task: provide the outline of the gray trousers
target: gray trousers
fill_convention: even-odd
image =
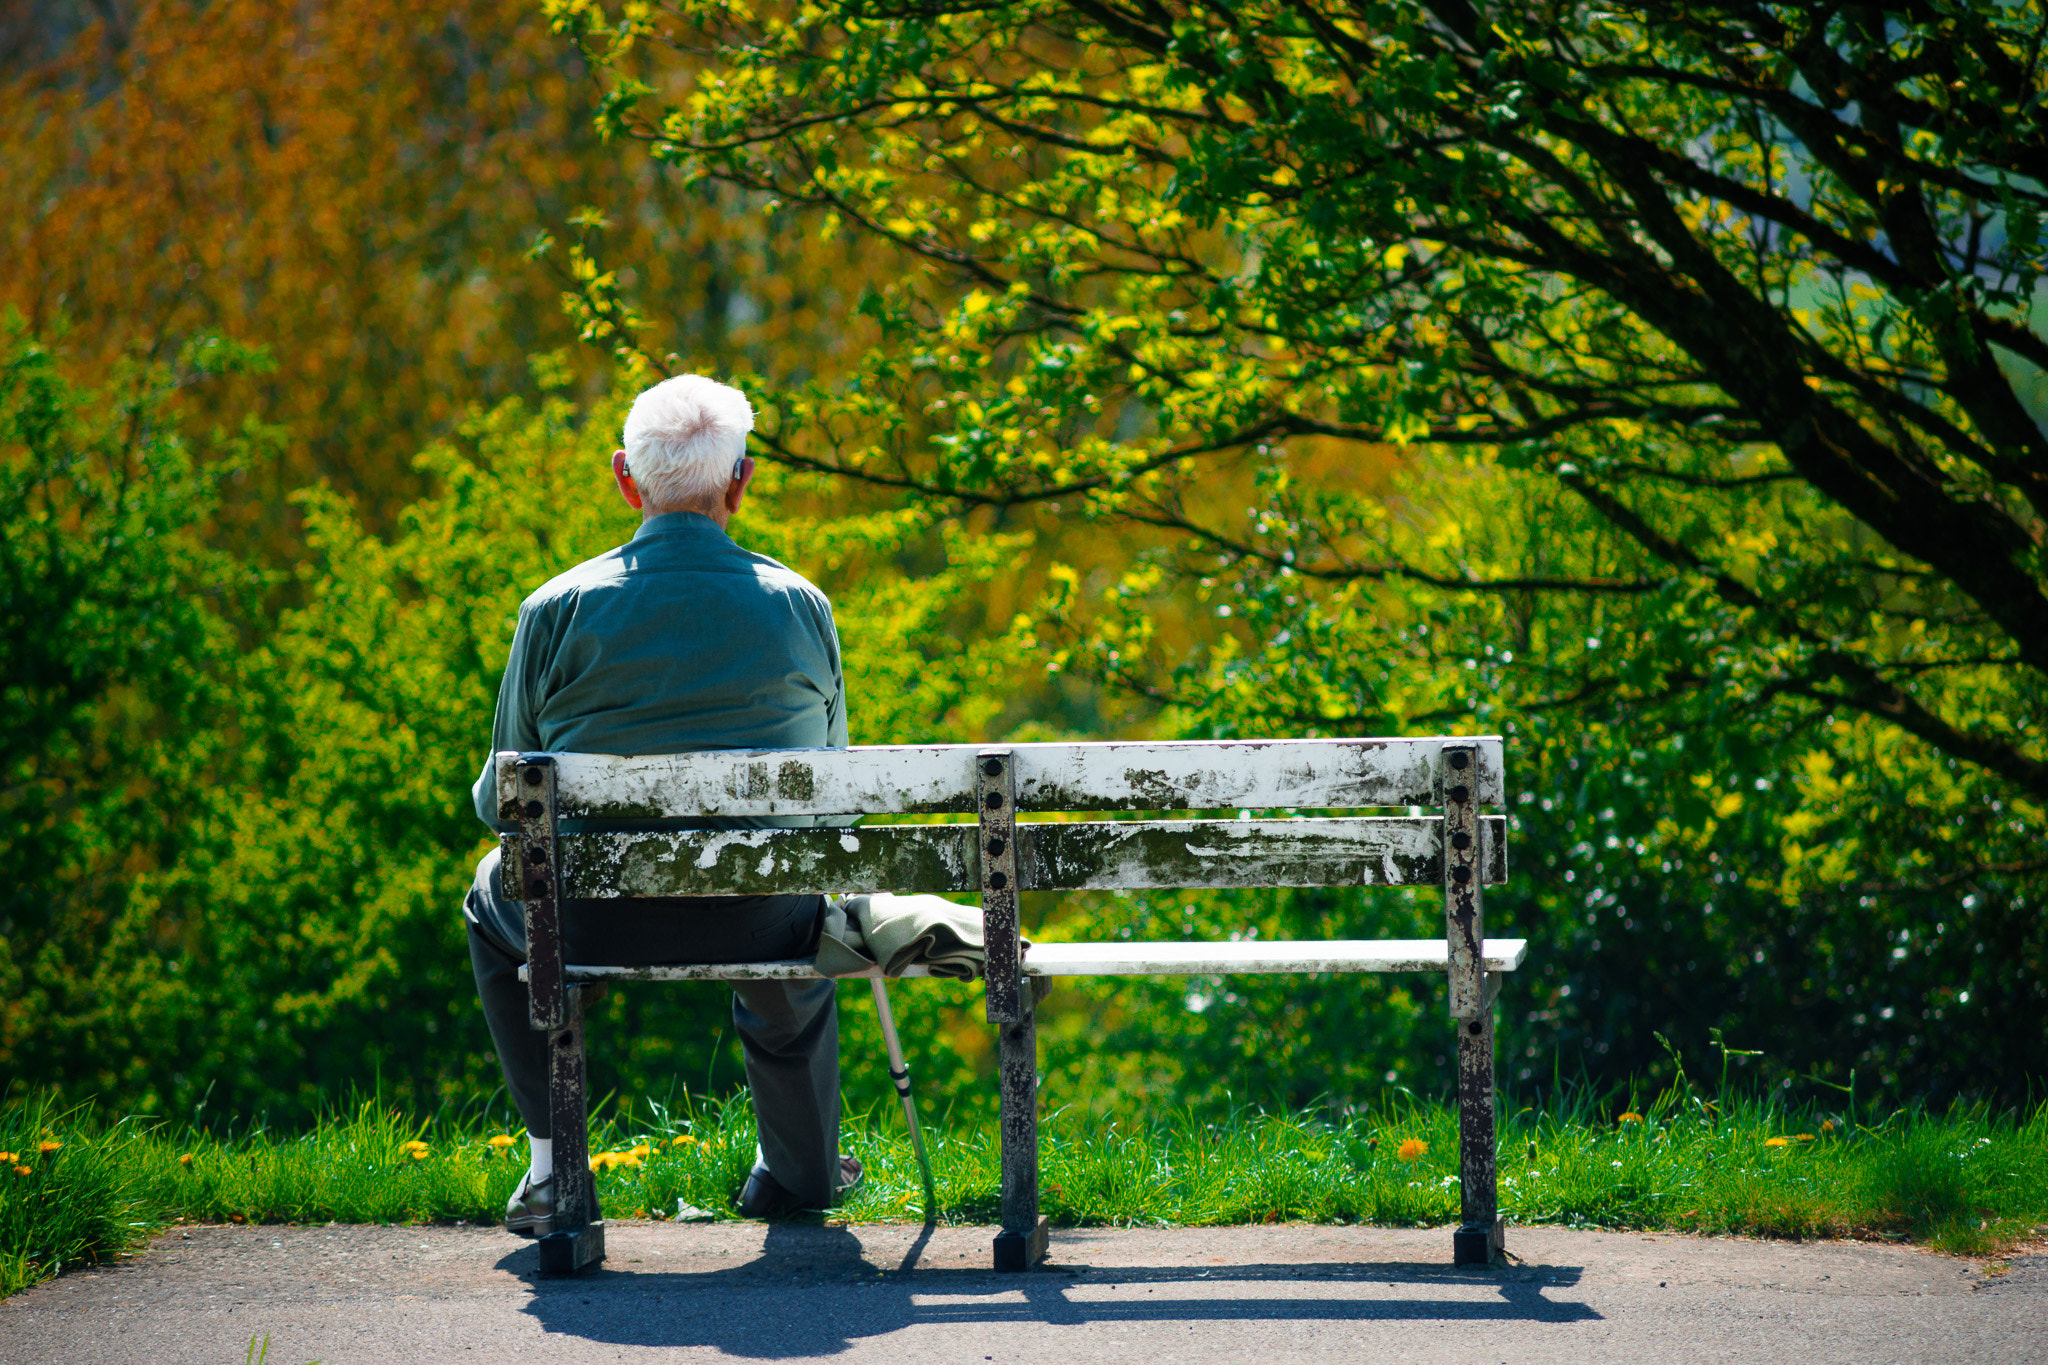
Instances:
[[[840,1107],[835,983],[821,980],[732,982],[734,1022],[756,1111],[763,1161],[777,1182],[815,1207],[830,1207],[837,1193]],[[808,956],[815,951],[824,904],[820,896],[765,896],[563,902],[565,960],[576,964],[643,965],[759,961]],[[498,852],[494,849],[482,860],[465,902],[469,946],[478,993],[513,1102],[532,1137],[551,1138],[545,1035],[530,1028],[528,991],[517,975],[526,951],[523,905],[502,895]]]

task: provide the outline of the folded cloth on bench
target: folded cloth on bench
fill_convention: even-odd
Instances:
[[[931,975],[969,981],[983,975],[985,968],[982,910],[928,894],[905,895],[873,894],[829,899],[815,962],[820,975],[835,977],[862,974],[881,964],[884,976],[899,976],[908,966],[924,966]]]

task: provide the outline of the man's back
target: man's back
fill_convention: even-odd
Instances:
[[[701,376],[681,374],[637,396],[611,464],[622,499],[645,519],[630,543],[558,576],[523,602],[497,705],[491,750],[651,754],[717,749],[840,747],[847,743],[846,705],[836,630],[825,596],[791,569],[738,548],[723,530],[740,508],[755,468],[744,447],[754,416],[744,393]],[[859,1176],[859,1163],[838,1153],[839,1106],[836,998],[833,982],[815,979],[735,982],[733,1024],[743,1046],[761,1153],[738,1204],[753,1217],[799,1207],[825,1208]],[[530,1142],[530,1168],[505,1209],[508,1230],[543,1236],[553,1227],[555,1204],[550,1075],[581,1071],[582,1029],[533,1029],[528,989],[518,976],[528,943],[525,905],[505,892],[497,849],[482,858],[464,904],[471,961],[484,1014]],[[561,900],[559,949],[571,961],[654,964],[776,960],[809,955],[816,946],[825,901],[818,894],[618,901]],[[498,827],[495,763],[488,756],[472,797],[479,818]],[[717,821],[742,825],[838,823],[850,817]]]
[[[683,752],[707,749],[841,747],[847,743],[844,685],[830,604],[818,588],[776,561],[741,549],[708,517],[685,512],[651,517],[628,544],[568,570],[532,594],[522,606],[494,721],[492,750],[538,750],[625,754]],[[496,825],[495,775],[489,761],[472,792],[479,817]]]

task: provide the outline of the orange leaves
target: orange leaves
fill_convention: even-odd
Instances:
[[[279,364],[269,381],[240,380],[187,395],[203,417],[236,428],[250,412],[289,431],[279,464],[243,485],[244,518],[282,529],[284,492],[321,477],[356,496],[377,522],[422,489],[411,458],[474,405],[533,389],[526,354],[569,343],[575,333],[559,310],[560,282],[523,256],[538,228],[556,228],[582,203],[630,210],[663,192],[645,166],[596,143],[578,61],[526,0],[489,0],[447,11],[372,0],[358,4],[249,0],[172,2],[142,8],[119,45],[90,30],[40,69],[0,73],[0,104],[35,116],[7,119],[0,146],[0,304],[18,306],[40,333],[68,318],[67,348],[78,374],[96,382],[126,348],[170,350],[186,335],[213,330],[268,348]],[[637,284],[674,301],[677,267],[698,270],[711,240],[746,226],[728,216],[654,207],[621,213],[607,240],[640,261]],[[586,377],[603,358],[585,349],[574,356]]]

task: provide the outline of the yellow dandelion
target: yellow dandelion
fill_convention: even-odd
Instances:
[[[29,1176],[32,1172],[31,1166],[17,1164],[13,1169],[16,1176],[21,1177]]]
[[[616,1155],[615,1160],[617,1165],[633,1168],[639,1168],[644,1164],[642,1157],[637,1154],[629,1152]]]
[[[1825,1120],[1821,1126],[1822,1133],[1832,1133],[1835,1129],[1835,1124],[1830,1120]]]
[[[488,1138],[488,1145],[495,1151],[501,1152],[515,1143],[510,1135],[500,1134]]]
[[[18,1159],[15,1153],[8,1151],[0,1151],[0,1164],[14,1164]]]
[[[1644,1116],[1631,1110],[1618,1115],[1618,1122],[1627,1123],[1644,1123]]]
[[[1411,1138],[1402,1142],[1398,1148],[1396,1154],[1400,1160],[1412,1162],[1427,1154],[1429,1148],[1427,1143],[1418,1139]]]
[[[1790,1145],[1790,1139],[1782,1136],[1775,1136],[1765,1140],[1764,1145],[1767,1147],[1785,1147]]]
[[[637,1158],[644,1158],[652,1154],[653,1148],[646,1144],[635,1144],[629,1151],[630,1155]]]
[[[189,1167],[194,1161],[194,1156],[190,1153],[180,1155],[178,1159],[181,1166]]]
[[[1815,1140],[1815,1134],[1805,1133],[1795,1135],[1797,1141],[1804,1142],[1810,1142]]]
[[[48,1155],[61,1149],[63,1143],[56,1141],[46,1141],[40,1144],[39,1149],[40,1153],[44,1155]]]
[[[693,1136],[686,1134],[671,1139],[670,1146],[679,1148],[685,1146],[696,1145],[698,1140]]]
[[[426,1160],[430,1153],[427,1149],[422,1148],[413,1150],[410,1155],[414,1160]]]

